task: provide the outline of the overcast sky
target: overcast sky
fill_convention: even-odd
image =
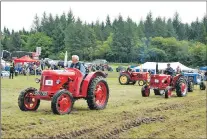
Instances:
[[[176,10],[180,15],[181,19],[183,23],[190,23],[196,20],[196,18],[202,19],[206,13],[206,2],[1,2],[1,30],[5,26],[10,29],[14,29],[16,32],[24,27],[26,30],[30,30],[35,14],[42,17],[43,12],[46,11],[46,13],[52,13],[52,15],[60,15],[64,12],[68,12],[71,7],[75,17],[80,17],[81,20],[90,23],[93,21],[95,22],[98,18],[101,21],[105,21],[107,15],[108,13],[112,20],[121,14],[125,20],[127,16],[131,17],[134,21],[139,22],[140,18],[145,19],[146,15],[151,11],[154,18],[158,16],[169,18],[172,18]]]

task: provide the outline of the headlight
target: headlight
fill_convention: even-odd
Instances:
[[[62,82],[58,79],[56,82],[56,84],[60,84]]]
[[[159,80],[157,79],[155,79],[155,83],[159,83]]]

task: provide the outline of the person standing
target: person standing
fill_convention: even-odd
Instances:
[[[14,68],[13,64],[11,64],[10,67],[10,72],[9,79],[11,79],[12,78],[13,80]]]

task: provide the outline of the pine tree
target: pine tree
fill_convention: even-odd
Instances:
[[[145,28],[145,35],[148,40],[150,37],[154,37],[154,29],[153,22],[152,13],[151,12],[147,15],[146,20],[144,24]]]

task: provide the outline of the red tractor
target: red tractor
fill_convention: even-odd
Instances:
[[[121,85],[125,85],[130,84],[130,83],[134,85],[136,82],[137,81],[139,82],[137,83],[141,86],[142,86],[148,82],[150,77],[149,72],[140,72],[126,71],[122,71],[121,73],[120,71],[119,82]]]
[[[172,91],[176,90],[176,93],[178,97],[182,97],[187,95],[188,89],[188,83],[186,79],[180,74],[178,74],[175,76],[174,77],[170,75],[160,74],[154,74],[156,75],[151,75],[150,81],[149,85],[144,85],[141,90],[143,98],[144,97],[148,97],[150,94],[150,89],[154,89],[154,94],[157,95],[165,95],[165,98],[169,98],[172,94]]]
[[[96,72],[92,72],[87,75],[83,77],[81,72],[77,69],[72,68],[68,68],[64,70],[44,70],[42,73],[41,79],[35,79],[38,84],[40,81],[40,89],[38,90],[32,87],[26,89],[21,92],[19,96],[18,101],[19,108],[23,111],[33,111],[37,110],[40,104],[40,100],[47,100],[51,101],[51,108],[54,114],[69,114],[73,107],[74,101],[78,99],[83,98],[87,100],[88,107],[93,110],[97,110],[105,108],[107,104],[109,96],[109,88],[107,83],[105,79],[108,75],[100,71]]]

